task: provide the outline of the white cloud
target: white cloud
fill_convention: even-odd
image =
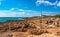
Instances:
[[[23,9],[19,9],[19,11],[25,11]]]
[[[40,15],[40,11],[28,10],[21,9],[15,8],[12,10],[16,10],[18,11],[6,10],[0,10],[0,17],[28,17],[35,16],[39,16]],[[44,16],[45,15],[51,15],[56,13],[53,12],[42,12]]]
[[[59,6],[60,8],[60,0],[57,4],[57,6]]]
[[[15,8],[11,8],[12,12]]]
[[[0,17],[20,17],[24,15],[24,12],[13,12],[9,10],[0,10]]]
[[[14,10],[15,10],[15,8],[11,10],[1,10],[0,11],[0,17],[28,17],[40,15],[37,13],[39,11],[29,10],[18,9],[16,9],[20,11],[11,11]]]
[[[53,3],[52,3],[48,1],[41,0],[37,0],[36,3],[36,5],[45,4],[52,5],[56,5],[57,3],[57,1]]]
[[[28,17],[35,16],[39,16],[40,14],[40,12],[38,11],[30,10],[26,10],[20,9],[23,11],[17,11],[17,12],[9,10],[0,10],[0,17]],[[45,15],[49,15],[54,14],[54,12],[41,12]],[[19,9],[18,8],[18,10],[19,10]]]

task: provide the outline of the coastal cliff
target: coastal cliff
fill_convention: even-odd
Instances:
[[[56,17],[41,17],[43,18],[37,17],[29,17],[31,18],[26,18],[23,20],[16,20],[14,21],[10,20],[12,21],[0,22],[0,37],[49,37],[47,36],[52,37],[60,37],[60,18]]]

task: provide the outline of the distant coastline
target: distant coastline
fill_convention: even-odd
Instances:
[[[0,22],[12,21],[15,20],[22,20],[27,17],[0,17]]]
[[[41,18],[41,16],[33,16],[31,17],[0,17],[0,22],[12,21],[16,21],[26,19],[31,18],[29,19],[34,18],[38,18],[36,17]],[[54,18],[59,17],[60,19],[60,14],[56,14],[58,15],[50,16],[43,15],[43,17],[56,17]]]

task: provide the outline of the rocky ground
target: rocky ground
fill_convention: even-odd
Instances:
[[[4,22],[0,22],[0,37],[60,37],[60,18],[52,17],[42,17],[44,18],[36,17],[31,18],[33,17],[29,18],[27,18],[23,20],[19,20],[11,21]]]

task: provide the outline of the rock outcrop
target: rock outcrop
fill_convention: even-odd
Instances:
[[[1,22],[0,25],[0,37],[48,37],[48,36],[52,37],[56,36],[57,37],[59,36],[60,37],[60,18],[50,17],[45,17],[41,18],[37,17],[35,18],[30,18],[22,20],[9,21],[5,22]],[[30,36],[31,35],[33,36]]]

